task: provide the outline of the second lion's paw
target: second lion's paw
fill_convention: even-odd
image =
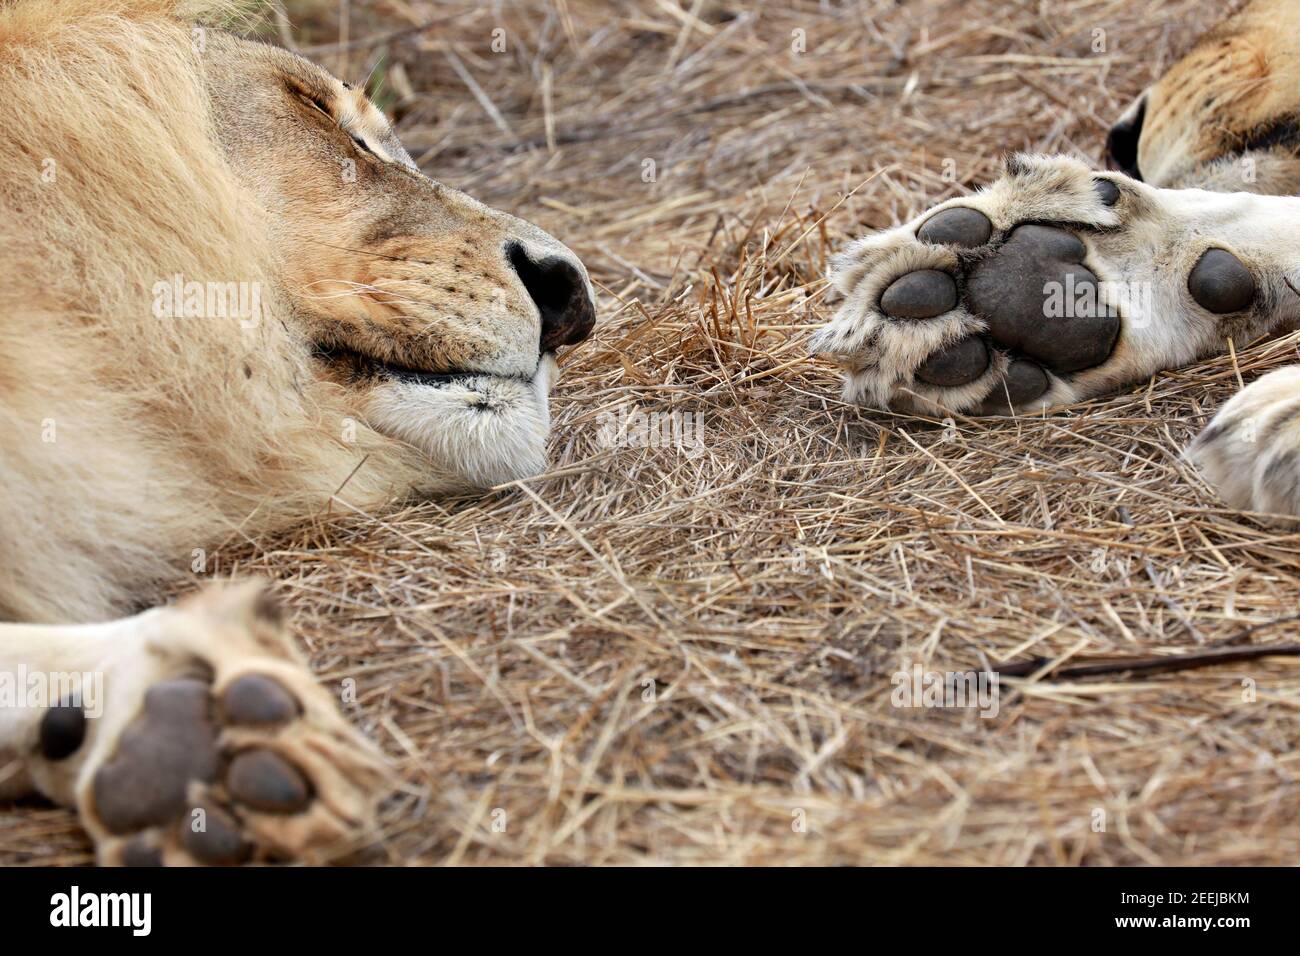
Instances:
[[[1300,367],[1292,366],[1275,371],[1253,382],[1228,402],[1189,448],[1188,455],[1219,493],[1226,504],[1235,509],[1280,516],[1300,515]]]
[[[1003,178],[977,194],[945,203],[911,223],[861,239],[837,258],[832,278],[845,299],[832,321],[812,338],[813,353],[835,357],[846,367],[845,398],[856,403],[911,412],[1001,414],[1036,410],[1099,394],[1223,347],[1228,337],[1242,339],[1277,322],[1256,249],[1241,251],[1230,229],[1216,229],[1219,220],[1231,222],[1238,196],[1187,204],[1171,190],[1154,190],[1121,176],[1098,175],[1067,158],[1016,157]]]

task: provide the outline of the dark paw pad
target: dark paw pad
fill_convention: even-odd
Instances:
[[[1113,207],[1119,200],[1121,196],[1120,189],[1112,181],[1104,179],[1096,179],[1093,183],[1093,187],[1094,191],[1103,204],[1109,207]]]
[[[291,813],[302,809],[311,800],[311,789],[307,780],[297,768],[272,751],[255,749],[242,752],[231,762],[227,777],[227,785],[231,795],[241,802],[257,810],[272,813]]]
[[[284,739],[285,731],[279,728],[303,713],[301,702],[279,681],[263,674],[245,674],[227,685],[218,697],[209,683],[192,679],[163,680],[146,691],[141,712],[126,726],[110,759],[96,771],[92,783],[93,811],[110,833],[126,837],[118,854],[126,865],[161,865],[164,856],[179,851],[193,863],[232,866],[252,859],[258,850],[246,835],[242,822],[248,812],[288,814],[304,810],[316,796],[312,783],[296,765],[273,751],[250,745],[232,754],[222,738],[222,726],[273,728],[274,739]]]
[[[950,245],[973,248],[988,244],[992,233],[992,223],[983,213],[969,207],[954,207],[935,214],[918,229],[917,236],[923,242],[940,245]]]
[[[961,340],[931,355],[916,372],[916,377],[927,384],[943,387],[954,387],[964,385],[976,380],[988,369],[990,358],[988,347],[981,338],[972,336]]]
[[[1217,314],[1225,314],[1241,311],[1250,307],[1254,301],[1256,288],[1254,278],[1246,267],[1233,255],[1222,249],[1209,249],[1200,259],[1190,273],[1188,286],[1193,299],[1208,311]]]
[[[209,865],[236,865],[247,861],[252,853],[252,846],[245,839],[235,818],[223,809],[214,805],[207,804],[192,809],[181,823],[181,844],[194,859],[201,863]]]
[[[1054,371],[1066,374],[1099,365],[1110,356],[1120,331],[1120,317],[1102,302],[1096,275],[1082,264],[1087,250],[1076,236],[1055,227],[1024,225],[1016,228],[996,254],[974,266],[967,284],[967,301],[973,312],[986,319],[995,344],[1020,352]]]
[[[130,867],[158,867],[163,866],[162,851],[150,837],[144,834],[140,834],[131,838],[122,849],[121,861],[122,865]]]
[[[920,270],[902,276],[891,284],[882,295],[880,302],[881,309],[890,317],[912,319],[926,319],[940,315],[955,308],[957,303],[957,287],[954,279],[946,273],[935,270]]]
[[[63,760],[74,753],[81,747],[86,735],[87,723],[83,709],[79,706],[70,704],[51,707],[42,719],[38,731],[39,749],[45,759],[53,761]]]
[[[1017,358],[1010,363],[1003,377],[999,380],[990,394],[985,400],[980,410],[981,414],[996,415],[1009,413],[1013,408],[1024,404],[1040,397],[1048,390],[1050,383],[1042,368],[1032,362]]]
[[[114,757],[96,772],[93,782],[93,796],[98,815],[110,832],[122,834],[170,821],[186,809],[186,790],[190,780],[214,781],[218,770],[217,729],[211,718],[208,686],[199,680],[177,679],[156,683],[146,694],[143,712],[124,730]]]
[[[299,702],[276,680],[260,674],[249,674],[235,680],[227,688],[222,696],[221,707],[224,720],[228,723],[238,725],[275,725],[284,723],[296,717],[300,712]]]

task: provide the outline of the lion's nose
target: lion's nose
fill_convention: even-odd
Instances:
[[[577,344],[589,337],[595,322],[595,307],[580,269],[568,258],[556,255],[548,255],[537,262],[533,261],[520,242],[509,242],[506,252],[509,260],[539,310],[541,321],[540,350],[550,353],[560,346]]]

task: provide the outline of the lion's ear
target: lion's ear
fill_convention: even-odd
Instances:
[[[1106,168],[1124,173],[1134,179],[1142,180],[1138,162],[1139,144],[1145,117],[1148,93],[1144,92],[1125,112],[1110,130],[1106,140],[1104,160]]]

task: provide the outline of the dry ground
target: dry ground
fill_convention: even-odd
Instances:
[[[398,762],[406,788],[387,804],[380,858],[396,863],[1109,864],[1294,862],[1300,850],[1300,762],[1294,754],[1300,661],[1276,659],[1162,676],[1004,683],[998,716],[891,707],[892,674],[915,663],[944,672],[1037,657],[1169,654],[1205,647],[1294,612],[1300,583],[1300,537],[1226,511],[1177,453],[1242,381],[1298,358],[1295,338],[1238,348],[1238,356],[1164,374],[1130,392],[1046,419],[960,423],[954,431],[841,405],[835,369],[804,357],[807,332],[827,315],[822,271],[829,249],[862,229],[889,225],[992,178],[1007,150],[1061,151],[1095,159],[1108,121],[1226,6],[1213,0],[865,0],[861,2],[694,0],[443,2],[384,0],[346,5],[292,3],[293,41],[348,79],[372,75],[412,151],[432,175],[549,228],[583,256],[602,291],[603,325],[568,361],[558,393],[552,472],[487,496],[362,517],[340,505],[290,540],[231,543],[221,570],[274,576],[323,680],[356,679],[355,718]],[[84,862],[88,849],[67,812],[34,808],[0,820],[7,861]],[[638,409],[702,421],[702,448],[608,446],[601,427]],[[1286,642],[1294,624],[1259,630],[1247,642]]]

